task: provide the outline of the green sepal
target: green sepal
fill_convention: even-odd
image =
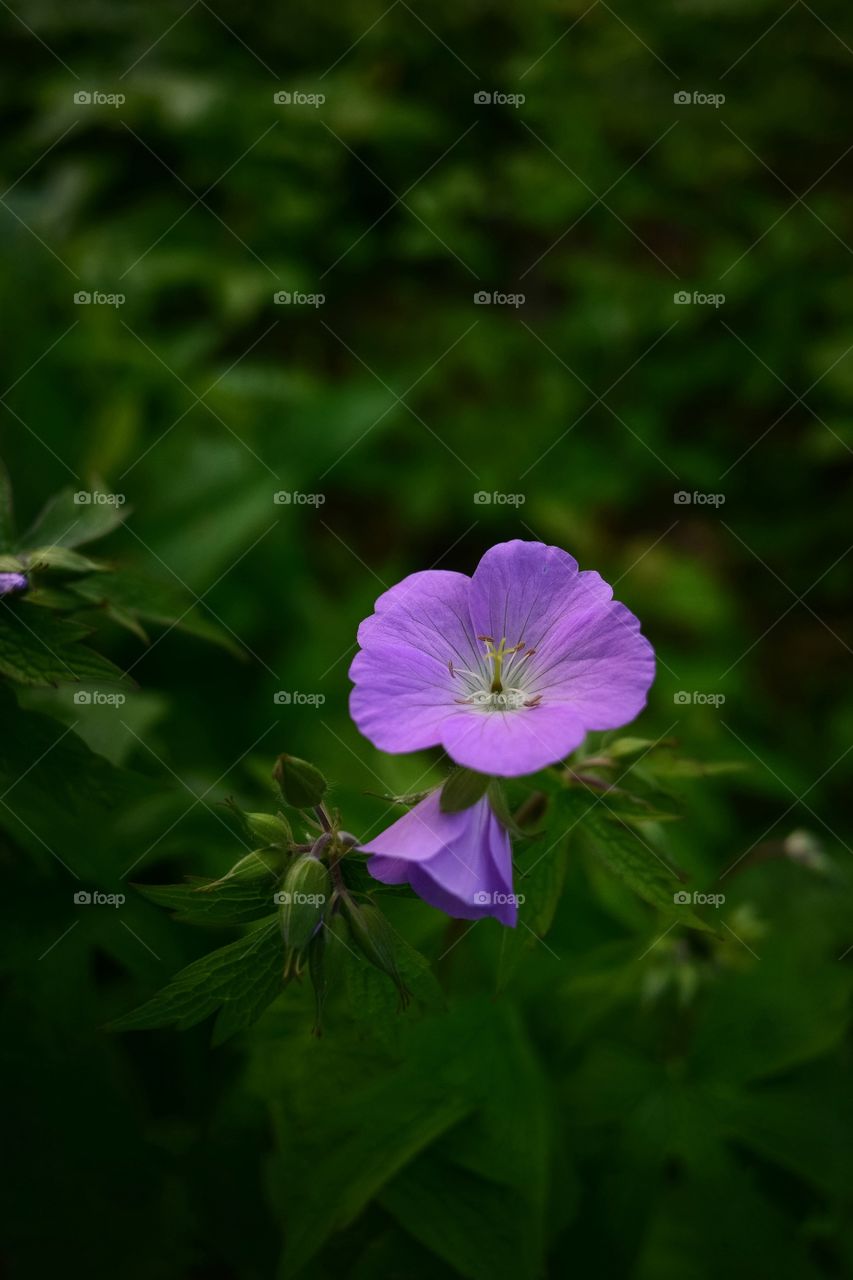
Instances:
[[[462,767],[453,770],[446,780],[441,790],[440,803],[441,811],[447,813],[459,812],[474,806],[486,793],[490,784],[490,776]]]

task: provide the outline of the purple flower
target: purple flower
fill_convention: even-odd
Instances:
[[[453,917],[474,920],[491,914],[506,925],[515,927],[517,915],[516,897],[513,893],[511,848],[508,834],[495,816],[485,796],[469,809],[445,814],[440,810],[440,791],[435,791],[373,840],[360,847],[372,856],[368,864],[370,875],[385,884],[407,883],[426,902]]]
[[[431,570],[412,574],[378,598],[373,615],[362,622],[357,636],[361,647],[351,666],[351,715],[362,733],[380,749],[394,754],[441,745],[455,762],[489,775],[512,776],[534,772],[561,759],[580,745],[587,731],[614,729],[631,721],[643,707],[655,671],[654,653],[632,612],[612,599],[612,590],[595,571],[580,572],[576,561],[562,549],[516,540],[496,545],[483,556],[472,578],[457,572]]]
[[[2,572],[0,575],[0,597],[7,595],[19,593],[26,591],[29,586],[29,582],[27,578],[24,574],[17,572]]]

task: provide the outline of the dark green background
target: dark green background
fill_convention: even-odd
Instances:
[[[271,1277],[283,1234],[297,1262],[303,1237],[321,1245],[305,1276],[608,1275],[840,1277],[853,1262],[849,994],[853,936],[846,819],[853,706],[848,675],[853,357],[850,85],[853,29],[843,3],[501,4],[174,5],[16,0],[4,9],[3,354],[2,445],[23,523],[61,485],[125,494],[132,513],[107,553],[186,585],[248,652],[244,661],[173,630],[148,651],[126,632],[105,631],[100,645],[140,683],[123,710],[84,714],[67,691],[28,697],[138,776],[109,814],[96,778],[44,760],[4,801],[7,1100],[19,1135],[3,1233],[12,1276],[43,1276],[77,1266],[91,1277]],[[225,868],[235,847],[210,805],[230,793],[260,808],[274,754],[293,749],[325,767],[351,830],[375,829],[386,809],[364,793],[417,786],[432,758],[383,758],[348,721],[346,672],[358,624],[383,586],[431,565],[470,571],[489,544],[514,536],[558,543],[614,583],[661,655],[658,679],[636,733],[676,736],[693,757],[746,762],[747,772],[694,787],[670,846],[698,889],[725,893],[725,946],[660,935],[654,916],[575,856],[549,947],[531,947],[510,986],[493,1000],[499,926],[482,924],[441,960],[451,1011],[405,1022],[341,1019],[320,1046],[309,1040],[308,993],[287,994],[247,1039],[211,1052],[206,1031],[109,1037],[98,1027],[152,992],[209,942],[134,896],[120,911],[73,912],[73,880],[42,846],[58,847],[84,880],[116,893],[126,866],[151,883]],[[408,904],[397,923],[434,960],[445,950],[443,920]],[[781,843],[801,828],[825,848],[815,868],[794,864]],[[3,733],[4,776],[16,780],[36,759]],[[522,307],[474,305],[479,289],[525,295]],[[275,305],[277,290],[325,294],[322,307]],[[125,294],[123,306],[74,305],[77,290]],[[278,90],[325,94],[322,106],[275,104]],[[277,706],[276,690],[323,695],[324,705]],[[323,494],[323,505],[274,504],[275,491]],[[726,296],[721,306],[674,303],[678,290]],[[474,103],[481,90],[526,96],[522,106]],[[725,496],[720,506],[674,503],[678,490]],[[126,95],[121,106],[75,103],[78,91]],[[725,94],[723,105],[675,103],[674,93]],[[726,697],[718,707],[673,701],[680,691]],[[476,491],[524,496],[523,505],[475,502]]]

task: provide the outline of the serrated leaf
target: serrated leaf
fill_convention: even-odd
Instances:
[[[35,587],[31,586],[26,595],[26,602],[28,606],[36,606],[56,611],[73,612],[79,608],[79,602],[74,594],[63,588],[40,585]]]
[[[65,682],[101,682],[114,684],[127,678],[113,663],[78,642],[90,633],[87,628],[21,602],[12,605],[0,600],[0,673],[20,683],[39,686],[53,686]]]
[[[75,547],[105,536],[123,522],[129,513],[129,507],[110,503],[75,503],[75,491],[69,488],[59,492],[49,500],[29,530],[23,535],[18,545],[24,551],[36,547],[54,546]]]
[[[237,641],[223,628],[200,612],[192,596],[178,585],[134,571],[123,570],[99,573],[96,577],[86,578],[74,584],[74,589],[80,597],[93,605],[113,610],[120,622],[125,618],[137,622],[141,619],[167,627],[175,627],[197,637],[216,644],[243,659],[245,653]]]
[[[253,932],[235,942],[202,957],[185,968],[154,997],[139,1008],[111,1023],[110,1030],[145,1030],[170,1026],[182,1031],[202,1021],[218,1009],[222,1010],[215,1034],[216,1042],[253,1023],[281,990],[283,957],[277,918],[273,917]]]
[[[578,828],[589,841],[596,855],[635,892],[647,902],[671,915],[676,912],[679,923],[707,931],[713,931],[710,926],[686,906],[676,905],[675,896],[679,891],[681,882],[679,875],[650,844],[647,840],[605,807],[606,803],[593,793],[576,788],[568,788],[560,799],[560,808],[567,821]]]
[[[206,925],[245,924],[263,918],[276,908],[272,897],[278,882],[274,876],[268,875],[264,881],[238,879],[158,886],[139,884],[134,885],[138,892],[151,901],[176,913],[177,918],[183,922]]]
[[[33,551],[29,551],[22,557],[28,570],[36,571],[45,569],[71,573],[87,573],[103,570],[103,565],[67,547],[59,545],[41,547]]]
[[[151,781],[116,766],[92,751],[79,736],[47,716],[18,707],[11,685],[0,680],[0,794],[5,798],[0,806],[0,827],[42,867],[54,870],[62,877],[68,876],[63,863],[82,879],[114,889],[120,854],[115,844],[114,827],[121,815],[132,811],[146,798],[156,794]]]
[[[397,990],[391,978],[364,959],[353,942],[343,965],[343,969],[351,1014],[374,1022],[397,1018],[400,1010],[400,1002]],[[389,925],[393,943],[394,961],[400,978],[412,997],[426,1007],[435,1009],[443,1005],[444,997],[439,984],[426,958],[408,943]]]

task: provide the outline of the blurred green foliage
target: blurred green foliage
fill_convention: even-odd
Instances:
[[[88,1275],[223,1280],[287,1275],[520,1277],[601,1271],[651,1280],[718,1276],[838,1277],[853,1265],[850,1058],[851,889],[847,792],[851,744],[849,515],[853,448],[849,84],[853,35],[846,5],[744,3],[489,5],[347,3],[250,10],[229,0],[113,5],[14,0],[4,8],[3,365],[0,450],[13,476],[21,530],[58,488],[125,494],[130,513],[97,552],[179,592],[243,657],[171,626],[172,597],[144,640],[102,615],[98,648],[139,685],[122,708],[75,705],[70,687],[4,696],[0,757],[7,1098],[15,1141],[3,1236],[11,1276],[42,1276],[78,1260]],[[692,890],[725,893],[720,941],[672,928],[607,875],[573,835],[551,865],[561,897],[547,942],[504,937],[492,920],[465,934],[416,901],[394,903],[394,924],[436,964],[448,1007],[397,1017],[391,984],[363,975],[326,1038],[311,1040],[311,992],[288,992],[249,1034],[211,1051],[209,1028],[109,1035],[101,1029],[210,947],[126,884],[221,874],[233,859],[233,833],[218,803],[235,793],[248,809],[268,808],[272,759],[287,750],[322,763],[349,829],[364,835],[388,817],[374,793],[414,791],[441,776],[434,758],[384,758],[361,739],[347,715],[347,668],[358,623],[384,585],[431,565],[470,571],[487,545],[514,536],[557,542],[612,581],[660,653],[659,676],[637,734],[678,739],[696,759],[745,763],[744,772],[682,780],[685,816],[667,834]],[[129,894],[123,909],[73,907],[79,889]],[[522,307],[475,304],[478,290],[526,296]],[[322,105],[275,103],[275,92],[325,94]],[[523,105],[475,103],[476,92],[526,95]],[[724,495],[723,505],[674,503],[675,492]],[[323,305],[275,303],[276,292],[325,295]],[[680,291],[726,295],[722,305],[674,302]],[[78,292],[125,296],[122,305],[74,303]],[[74,101],[78,94],[125,95],[122,104]]]

